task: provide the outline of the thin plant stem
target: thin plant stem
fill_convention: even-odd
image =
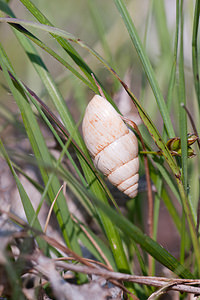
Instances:
[[[114,270],[113,269],[109,261],[102,251],[98,244],[96,242],[85,228],[79,221],[78,223],[78,221],[71,213],[71,216],[74,222],[77,224],[87,237],[96,249],[100,255],[103,259],[110,271]]]
[[[200,138],[199,138],[197,129],[192,116],[188,108],[183,104],[182,103],[182,107],[185,109],[191,123],[194,133],[198,138],[197,141],[199,149],[200,149]]]
[[[197,216],[197,220],[196,231],[197,237],[199,233],[200,218],[200,197],[198,201]]]

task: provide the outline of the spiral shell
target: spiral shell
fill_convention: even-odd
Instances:
[[[138,184],[139,176],[138,172],[139,168],[138,147],[137,139],[134,133],[130,131],[117,112],[109,102],[104,98],[98,95],[95,95],[88,105],[85,112],[82,125],[83,137],[86,145],[93,160],[95,167],[105,175],[112,184],[127,195],[132,198],[136,196],[138,191]]]

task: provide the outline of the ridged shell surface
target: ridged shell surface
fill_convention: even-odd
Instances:
[[[137,139],[133,132],[129,130],[125,123],[122,120],[120,116],[109,102],[101,96],[95,95],[86,108],[85,114],[82,125],[83,137],[86,145],[91,155],[97,169],[101,171],[108,179],[112,184],[118,187],[118,189],[122,191],[130,197],[134,197],[137,195],[139,175],[138,174],[139,167],[138,150],[138,144]]]

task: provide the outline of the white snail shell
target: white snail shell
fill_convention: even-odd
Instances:
[[[127,195],[132,198],[136,196],[138,191],[139,170],[138,143],[135,134],[130,130],[128,128],[112,105],[104,98],[98,95],[95,95],[88,105],[85,112],[82,125],[83,137],[86,145],[93,160],[95,167],[105,175],[112,184]]]

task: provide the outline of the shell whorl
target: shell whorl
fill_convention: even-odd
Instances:
[[[83,136],[86,145],[97,169],[103,173],[113,185],[117,186],[118,189],[126,194],[130,197],[134,197],[137,196],[139,175],[138,172],[139,168],[138,149],[138,144],[137,139],[133,132],[128,129],[128,128],[122,120],[120,116],[110,103],[104,98],[98,95],[95,95],[88,105],[86,109],[82,124]]]

